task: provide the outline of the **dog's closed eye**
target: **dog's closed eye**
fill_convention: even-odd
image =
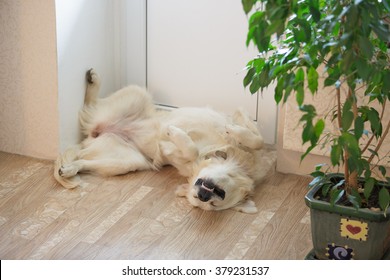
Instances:
[[[215,187],[214,189],[214,193],[218,196],[223,200],[225,199],[225,192],[224,190],[219,188],[220,187]]]

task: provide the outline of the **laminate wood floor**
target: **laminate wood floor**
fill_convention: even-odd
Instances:
[[[259,210],[257,214],[246,214],[230,210],[218,212],[210,212],[191,207],[185,199],[176,197],[174,193],[176,186],[186,182],[172,167],[166,167],[158,172],[138,172],[116,177],[103,178],[92,175],[83,175],[83,180],[89,183],[86,186],[72,190],[63,189],[53,178],[53,162],[0,152],[0,259],[210,259],[303,259],[311,248],[311,240],[309,212],[304,203],[304,196],[309,178],[300,176],[275,173],[269,175],[264,182],[257,187],[254,199]]]

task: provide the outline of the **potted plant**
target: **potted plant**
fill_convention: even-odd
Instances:
[[[388,24],[390,16],[390,0],[242,0],[243,8],[248,17],[249,26],[246,44],[254,43],[260,54],[247,64],[247,72],[243,82],[252,94],[274,83],[274,97],[277,103],[284,102],[294,96],[302,114],[300,121],[303,127],[301,137],[307,148],[303,154],[301,160],[315,148],[322,146],[328,149],[331,166],[319,163],[311,175],[315,178],[309,185],[310,189],[305,199],[306,203],[311,209],[311,222],[314,250],[313,257],[321,259],[378,259],[385,258],[390,246],[390,227],[389,192],[390,178],[386,176],[385,164],[389,163],[389,150],[382,151],[385,138],[389,136],[390,120],[385,122],[386,110],[390,97],[390,71],[389,50],[390,34]],[[307,103],[308,95],[319,96],[326,94],[326,98],[334,100],[335,107],[322,116],[318,115],[316,105]],[[335,132],[326,128],[330,122],[338,127]],[[330,173],[335,169],[341,170],[341,174]],[[324,93],[326,87],[334,88]]]

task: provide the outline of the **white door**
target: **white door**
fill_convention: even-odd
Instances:
[[[211,106],[216,109],[230,114],[238,107],[244,107],[258,123],[266,142],[271,144],[275,143],[276,123],[277,108],[273,99],[272,89],[260,95],[251,95],[248,89],[243,88],[242,82],[246,73],[243,69],[248,61],[258,54],[253,47],[246,48],[245,44],[247,31],[247,19],[240,0],[127,0],[127,31],[126,35],[127,61],[127,82],[137,82],[148,87],[156,102],[161,105],[174,107],[195,106]],[[145,67],[141,64],[146,59]]]

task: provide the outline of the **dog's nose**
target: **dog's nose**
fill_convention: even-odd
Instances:
[[[204,189],[200,189],[198,192],[198,196],[199,200],[203,201],[201,202],[205,202],[209,201],[212,196],[213,193],[209,191]]]

